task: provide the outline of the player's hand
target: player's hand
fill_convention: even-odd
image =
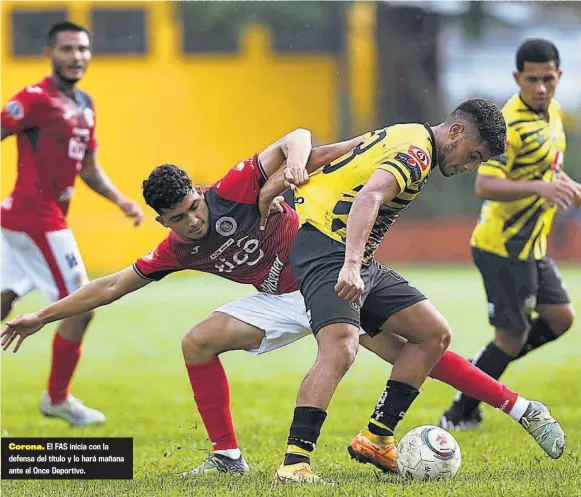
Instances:
[[[364,289],[364,284],[360,272],[361,270],[359,265],[345,263],[340,272],[337,283],[334,288],[339,297],[346,300],[361,306],[362,304],[362,296]]]
[[[0,342],[1,346],[4,351],[8,350],[14,340],[18,337],[18,340],[13,350],[15,354],[21,346],[24,339],[40,330],[44,325],[43,321],[34,313],[30,314],[23,314],[10,321],[5,322],[7,326],[0,335],[1,340]]]
[[[301,166],[289,163],[288,162],[284,172],[284,186],[291,189],[293,192],[298,187],[307,183],[309,179],[308,173],[304,165]]]
[[[120,209],[121,209],[127,218],[133,219],[133,223],[135,227],[139,226],[144,216],[143,212],[139,204],[129,199],[122,199],[118,204]]]
[[[260,197],[259,200],[258,205],[260,213],[259,228],[260,232],[265,230],[268,219],[271,214],[282,213],[283,211],[281,204],[284,200],[284,197],[278,196],[273,199],[266,198]]]
[[[546,199],[551,203],[556,204],[562,208],[566,209],[572,206],[578,193],[578,189],[572,184],[563,180],[559,180],[546,183],[539,184],[538,195]]]

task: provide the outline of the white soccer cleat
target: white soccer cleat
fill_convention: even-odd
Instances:
[[[48,417],[53,417],[60,418],[66,421],[72,426],[86,426],[103,424],[106,419],[105,415],[99,411],[86,406],[78,399],[71,395],[62,403],[53,406],[47,391],[42,394],[39,408],[42,414]]]
[[[188,472],[181,473],[182,476],[195,476],[216,473],[225,473],[244,474],[249,472],[249,467],[242,455],[237,459],[233,459],[223,455],[213,453],[207,455],[206,459],[199,466]]]
[[[560,425],[551,415],[547,407],[539,401],[531,401],[528,407],[519,422],[525,429],[536,441],[549,457],[557,460],[563,454],[565,447],[565,435]]]

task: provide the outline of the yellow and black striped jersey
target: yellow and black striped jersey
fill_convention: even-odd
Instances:
[[[429,126],[417,124],[400,124],[367,133],[363,142],[348,153],[331,163],[326,165],[312,174],[308,183],[297,190],[295,203],[301,224],[309,223],[328,236],[342,243],[346,242],[347,232],[346,228],[348,215],[356,195],[363,187],[375,170],[383,169],[392,173],[401,188],[401,192],[389,202],[381,207],[365,249],[364,262],[369,262],[387,231],[402,210],[406,208],[420,192],[432,170],[437,167],[437,156],[434,136]]]
[[[541,180],[549,182],[557,179],[562,169],[566,142],[562,119],[562,112],[558,103],[553,99],[548,110],[548,121],[525,104],[519,95],[515,95],[504,105],[503,112],[508,127],[507,138],[507,148],[505,154],[489,161],[479,167],[478,174],[518,181]],[[472,234],[471,246],[505,257],[517,258],[521,260],[534,259],[541,259],[546,255],[547,241],[557,207],[548,203],[545,199],[536,195],[513,201],[485,201],[482,206],[479,220]]]

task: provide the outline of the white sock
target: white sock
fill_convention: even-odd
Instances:
[[[510,416],[517,421],[520,421],[526,410],[530,404],[530,401],[520,396],[519,395],[517,399],[509,414]]]
[[[219,454],[227,457],[234,460],[240,458],[241,454],[241,452],[239,448],[235,448],[233,449],[217,450],[213,450],[214,454]]]

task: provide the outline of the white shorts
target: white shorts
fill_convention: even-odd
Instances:
[[[299,290],[295,292],[281,295],[275,295],[263,293],[258,293],[248,297],[241,298],[220,307],[216,311],[221,312],[260,329],[265,332],[265,336],[259,348],[247,351],[256,355],[271,351],[289,344],[311,333],[310,325],[303,297]],[[360,335],[366,333],[360,329]]]
[[[12,290],[19,298],[36,288],[50,301],[55,301],[68,295],[89,281],[76,241],[71,231],[67,229],[44,233],[37,236],[1,228],[1,281],[0,285],[2,291]]]

